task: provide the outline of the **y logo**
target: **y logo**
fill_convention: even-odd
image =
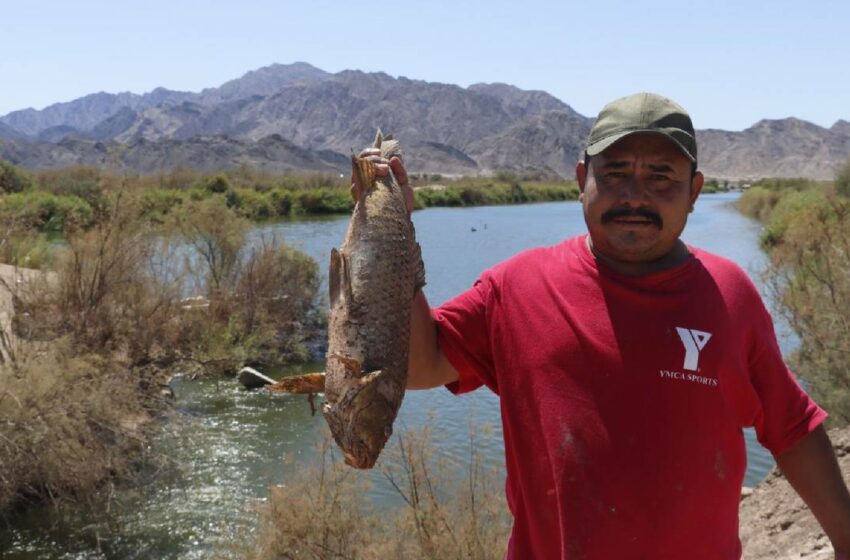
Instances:
[[[699,330],[676,327],[676,329],[685,349],[685,355],[683,368],[689,370],[694,371],[698,370],[699,353],[705,346],[711,337],[711,333],[704,332]]]

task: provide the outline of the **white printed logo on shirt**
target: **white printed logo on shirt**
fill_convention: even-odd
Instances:
[[[685,349],[685,355],[683,369],[694,371],[698,370],[699,355],[713,334],[693,329],[675,327]]]

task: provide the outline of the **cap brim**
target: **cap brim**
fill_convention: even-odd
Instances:
[[[678,140],[670,134],[664,132],[657,129],[636,129],[622,132],[605,137],[594,143],[587,146],[585,152],[590,156],[594,156],[599,154],[620,140],[633,134],[642,133],[647,133],[659,135],[671,141],[692,163],[696,163],[696,159],[688,151]]]

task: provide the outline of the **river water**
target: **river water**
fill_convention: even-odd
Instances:
[[[256,504],[267,498],[269,485],[280,484],[316,456],[316,444],[325,429],[321,415],[312,416],[303,396],[275,395],[241,390],[233,380],[190,381],[177,378],[173,383],[177,407],[163,423],[164,428],[153,443],[153,450],[170,458],[171,466],[146,473],[141,484],[117,492],[119,506],[109,520],[91,519],[84,510],[56,512],[48,508],[31,511],[12,526],[0,526],[0,557],[13,559],[132,559],[165,558],[198,559],[220,554],[228,544],[249,537]],[[585,231],[581,208],[577,201],[531,205],[422,210],[413,215],[426,266],[428,281],[425,292],[433,306],[469,287],[482,270],[524,249],[540,245],[549,245]],[[407,393],[395,428],[430,426],[436,435],[439,452],[448,460],[463,466],[469,453],[469,426],[486,427],[490,436],[479,439],[479,450],[487,461],[500,465],[503,459],[498,399],[485,388],[460,397],[438,389]],[[761,226],[738,213],[731,205],[737,194],[714,194],[701,197],[684,233],[684,241],[735,260],[756,279],[766,260],[756,241]],[[305,251],[320,263],[323,278],[327,276],[328,254],[344,238],[347,216],[261,225],[251,232],[252,241],[273,237]],[[773,467],[772,457],[755,441],[753,432],[747,430],[748,464],[745,485],[755,485]],[[367,473],[374,481],[373,500],[388,507],[398,503],[395,494],[379,476]],[[784,323],[776,323],[783,352],[792,351],[798,341]],[[322,364],[307,364],[298,371],[319,371]]]

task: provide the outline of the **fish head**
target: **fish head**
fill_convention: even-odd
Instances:
[[[380,370],[363,375],[356,388],[349,389],[345,397],[336,403],[327,403],[323,411],[335,440],[343,451],[346,464],[359,469],[367,469],[373,467],[379,455],[392,433],[392,425],[398,411],[398,403],[394,403],[390,392],[384,384],[390,381],[385,379]]]

